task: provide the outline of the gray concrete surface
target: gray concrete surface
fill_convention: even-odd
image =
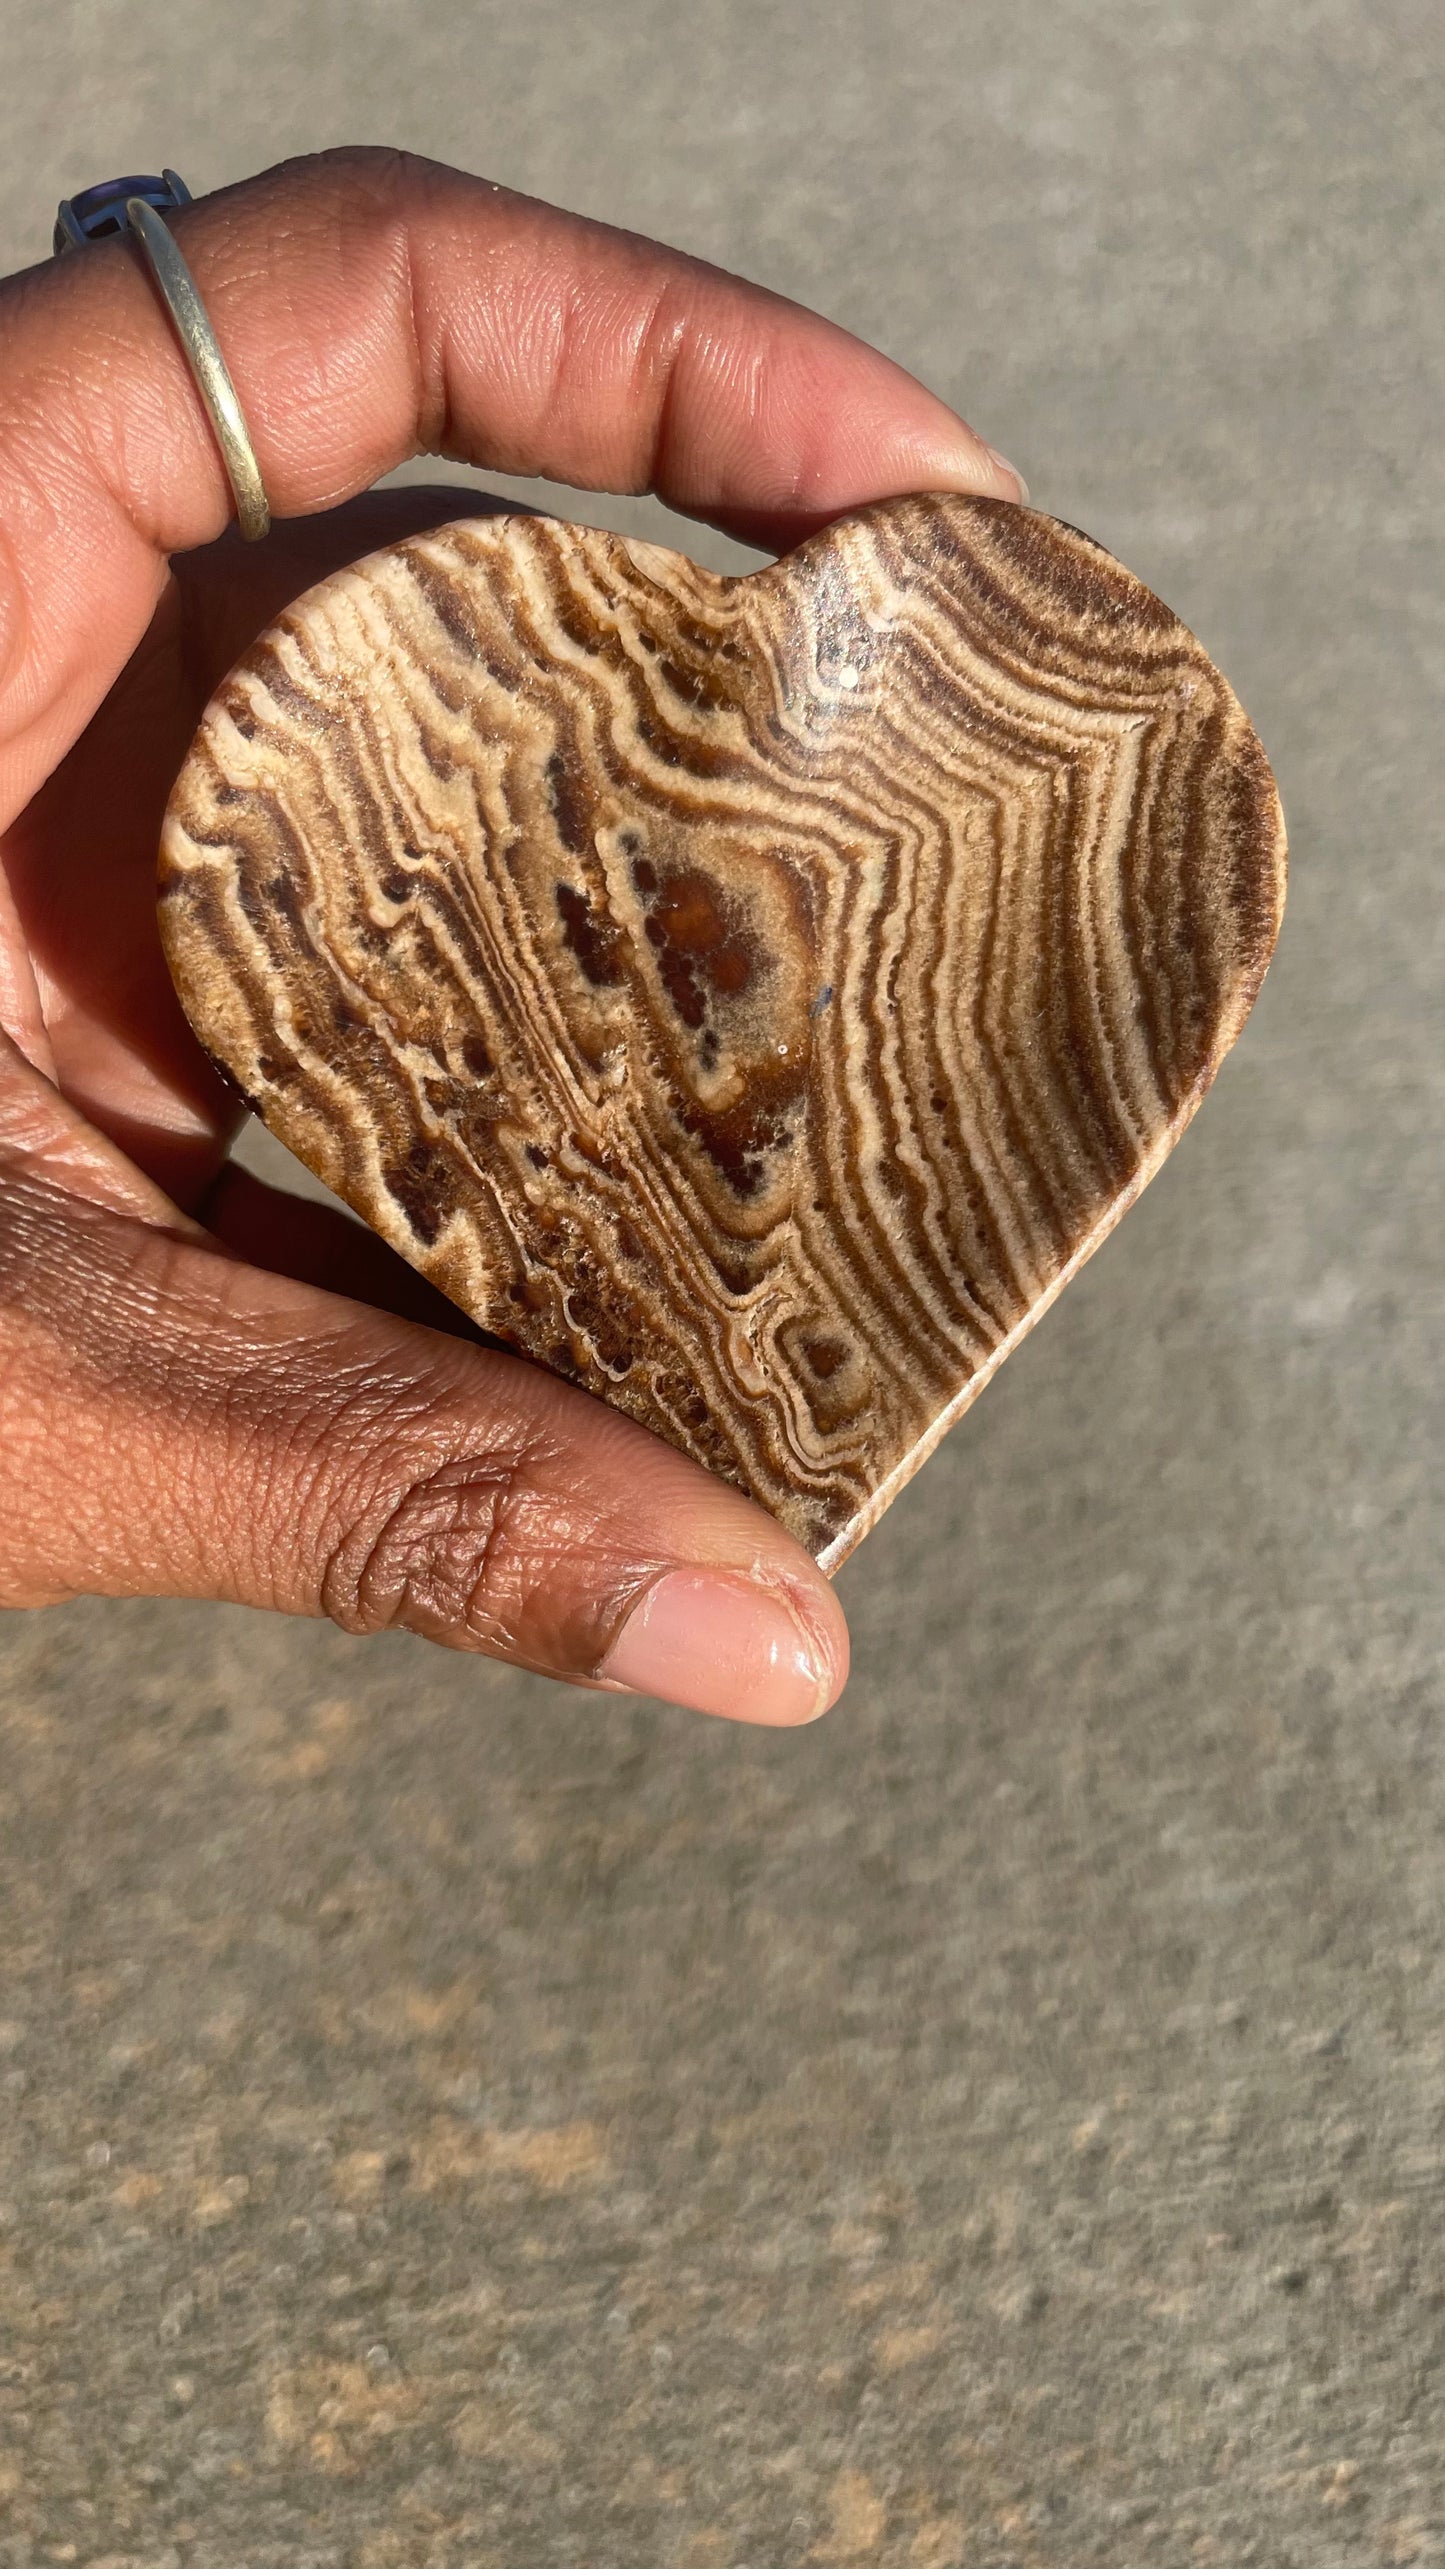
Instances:
[[[1233,675],[1275,758],[1293,834],[1293,895],[1277,972],[1203,1119],[1154,1189],[845,1573],[858,1675],[832,1721],[804,1736],[755,1736],[387,1643],[173,1604],[89,1604],[11,1622],[0,1646],[0,2561],[6,2569],[639,2569],[1194,2567],[1389,2569],[1445,2559],[1440,1632],[1435,1597],[1439,1345],[1435,936],[1440,906],[1440,20],[1421,0],[1027,0],[495,6],[1,5],[0,258],[36,256],[62,190],[170,158],[200,187],[327,139],[399,139],[693,247],[821,305],[915,366],[1021,463],[1041,503],[1094,530],[1178,605]]]

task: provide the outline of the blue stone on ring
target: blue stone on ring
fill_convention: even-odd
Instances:
[[[60,204],[53,235],[53,250],[56,255],[96,240],[112,237],[126,231],[125,203],[130,197],[140,196],[162,214],[191,202],[189,190],[173,171],[167,170],[160,176],[130,176],[99,183]]]

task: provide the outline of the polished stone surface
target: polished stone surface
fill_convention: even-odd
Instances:
[[[160,930],[192,1026],[277,1138],[481,1326],[653,1430],[771,1510],[831,1571],[849,1554],[1142,1191],[1192,1119],[1255,999],[1273,950],[1284,887],[1284,827],[1266,758],[1225,680],[1170,610],[1084,535],[1001,502],[925,496],[863,510],[753,576],[718,576],[669,550],[530,516],[462,523],[388,547],[312,589],[249,649],[212,700],[169,803],[160,870]]]
[[[7,1629],[0,1750],[0,2557],[5,2569],[638,2569],[847,2569],[1412,2569],[1445,2557],[1439,1448],[1440,436],[1439,10],[1396,0],[944,4],[471,8],[350,6],[31,11],[10,0],[0,116],[5,263],[43,256],[54,202],[94,172],[171,159],[199,186],[331,136],[395,136],[690,246],[828,308],[922,371],[1026,470],[1040,506],[1095,532],[1198,631],[1259,723],[1292,825],[1290,913],[1261,1002],[1187,1145],[840,1576],[858,1654],[849,1695],[814,1731],[765,1737],[590,1699],[428,1651],[191,1607],[78,1605]],[[625,503],[609,520],[691,549],[698,534]]]

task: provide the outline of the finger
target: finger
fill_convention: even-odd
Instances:
[[[11,1173],[21,1167],[63,1194],[158,1229],[202,1241],[209,1237],[114,1142],[83,1119],[9,1035],[0,1029],[0,1225],[4,1217],[6,1189]]]
[[[676,507],[781,543],[847,505],[905,488],[969,488],[1017,498],[1018,480],[951,411],[888,361],[814,315],[684,256],[407,155],[370,151],[328,155],[284,167],[184,211],[174,224],[224,348],[277,514],[324,509],[418,450],[615,491],[655,488]],[[10,649],[11,811],[59,755],[141,633],[159,592],[164,557],[213,538],[231,517],[230,493],[195,387],[133,243],[117,239],[12,280],[0,305],[0,516],[7,526],[0,650]]]
[[[355,1634],[399,1627],[555,1675],[644,1691],[711,1712],[778,1725],[812,1718],[837,1696],[846,1670],[846,1633],[836,1600],[809,1557],[762,1511],[642,1430],[538,1369],[242,1265],[193,1239],[73,1196],[21,1158],[5,1166],[0,1249],[0,1602],[34,1604],[82,1591],[210,1596],[331,1618]]]

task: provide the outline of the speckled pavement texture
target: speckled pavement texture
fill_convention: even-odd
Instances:
[[[1041,504],[1095,531],[1188,617],[1238,686],[1277,764],[1295,849],[1292,901],[1276,973],[1203,1118],[1146,1199],[844,1573],[858,1675],[829,1723],[778,1737],[583,1697],[415,1646],[175,1604],[91,1604],[8,1622],[0,1658],[0,2569],[850,2569],[1395,2568],[1445,2560],[1445,2225],[1437,1465],[1441,570],[1439,17],[1404,0],[725,6],[221,7],[2,4],[0,256],[38,256],[60,192],[169,159],[202,187],[321,140],[397,139],[688,245],[819,304],[912,364],[1019,460]]]

